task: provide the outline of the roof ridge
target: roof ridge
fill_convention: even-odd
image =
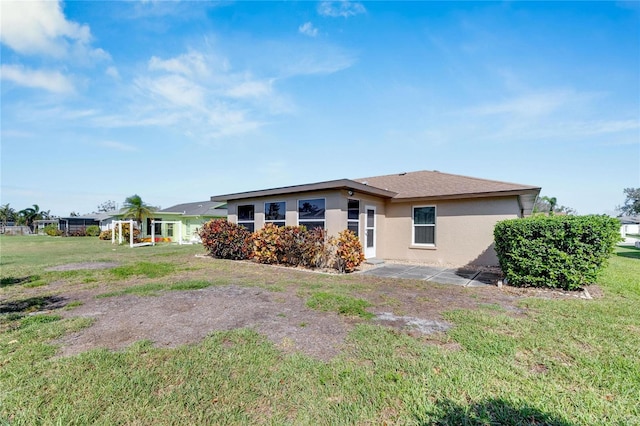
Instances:
[[[397,173],[385,174],[387,175],[371,176],[363,178],[352,179],[356,181],[361,181],[369,179],[385,178],[389,177],[398,176],[402,176],[410,174],[425,173],[436,173],[441,175],[445,175],[458,177],[462,178],[469,179],[481,182],[491,182],[518,186],[523,187],[536,188],[540,187],[525,184],[521,184],[513,182],[482,178],[478,177],[458,174],[438,171],[439,170],[420,170],[414,171]]]

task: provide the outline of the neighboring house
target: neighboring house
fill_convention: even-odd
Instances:
[[[201,201],[197,202],[179,204],[171,207],[154,212],[153,217],[147,219],[145,226],[143,226],[143,235],[147,237],[152,235],[152,226],[154,227],[153,234],[157,237],[171,238],[174,242],[179,236],[181,232],[175,227],[179,225],[182,227],[182,241],[193,241],[199,239],[198,232],[203,224],[213,219],[222,218],[226,218],[227,214],[226,206],[224,202]]]
[[[228,221],[240,224],[253,231],[270,222],[279,225],[304,225],[308,228],[323,227],[332,236],[345,229],[351,229],[359,236],[367,258],[459,265],[497,265],[493,234],[494,226],[498,221],[530,215],[541,188],[533,186],[489,180],[430,171],[420,171],[358,179],[344,179],[224,195],[212,196],[211,201],[228,203]]]
[[[640,216],[624,216],[617,218],[620,220],[621,224],[620,232],[622,237],[626,237],[627,234],[633,234],[640,235]]]
[[[62,217],[58,218],[58,228],[67,235],[83,230],[92,225],[99,226],[101,231],[108,230],[113,219],[113,213],[94,213],[78,216]]]

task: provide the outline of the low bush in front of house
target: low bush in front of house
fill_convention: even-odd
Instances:
[[[87,235],[86,232],[86,227],[82,226],[84,227],[80,227],[68,232],[68,236],[73,237],[83,237]]]
[[[349,230],[345,230],[340,233],[335,241],[336,253],[337,269],[342,272],[351,272],[357,268],[365,259],[361,243],[355,233]]]
[[[57,225],[53,224],[49,224],[44,227],[44,232],[46,235],[53,236],[60,236],[64,233],[59,229],[58,229]]]
[[[245,228],[237,224],[231,223],[224,219],[217,219],[205,223],[199,232],[203,245],[206,249],[213,257],[225,259],[238,260],[249,259],[253,254],[253,242],[252,233]]]
[[[620,222],[616,219],[607,216],[589,215],[587,216],[538,216],[529,218],[505,220],[496,224],[494,231],[495,247],[501,268],[509,284],[517,286],[551,287],[567,290],[574,290],[595,281],[599,272],[603,269],[620,238],[619,231]]]
[[[260,263],[271,264],[279,263],[283,256],[281,232],[279,227],[268,222],[264,227],[253,234],[253,258]]]
[[[290,226],[280,227],[269,223],[253,234],[254,250],[254,259],[260,263],[273,264],[282,264],[292,266],[301,266],[311,268],[332,268],[342,272],[353,272],[364,260],[364,256],[362,246],[357,236],[351,230],[345,230],[340,233],[337,238],[333,237],[327,238],[325,230],[317,228],[309,231],[303,226]]]
[[[95,237],[100,235],[100,227],[97,225],[91,225],[86,228],[85,233],[86,236],[90,236]]]
[[[124,242],[129,242],[130,238],[130,227],[129,223],[122,223],[122,238]],[[112,240],[112,234],[113,230],[109,229],[99,233],[98,238],[101,240]],[[140,235],[140,230],[134,227],[133,234],[133,242],[137,243],[141,242]],[[119,234],[116,230],[116,236]]]
[[[349,230],[342,231],[337,238],[328,238],[323,229],[316,229],[308,230],[303,226],[287,226],[281,227],[268,223],[262,228],[251,234],[241,226],[232,224],[222,219],[209,221],[200,232],[203,243],[211,255],[215,257],[231,259],[243,259],[252,258],[259,263],[270,264],[278,264],[290,266],[300,266],[310,268],[332,268],[342,272],[351,272],[364,261],[363,249],[357,236]],[[227,253],[236,253],[242,251],[242,256],[228,256]]]

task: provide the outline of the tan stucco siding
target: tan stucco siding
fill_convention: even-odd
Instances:
[[[302,193],[280,196],[228,201],[228,220],[236,224],[238,220],[237,212],[240,205],[254,205],[254,212],[255,216],[254,229],[257,230],[263,227],[265,223],[265,203],[272,202],[286,202],[285,224],[289,226],[298,226],[298,200],[325,199],[325,228],[329,235],[336,235],[347,227],[347,203],[346,192],[340,191],[317,191],[319,192]]]
[[[518,217],[519,207],[516,196],[486,199],[435,201],[426,202],[388,203],[384,227],[379,228],[379,239],[378,256],[388,260],[404,260],[442,264],[463,265],[467,264],[488,265],[497,265],[497,259],[493,246],[493,228],[498,221]],[[435,246],[412,245],[412,210],[413,206],[436,206]]]

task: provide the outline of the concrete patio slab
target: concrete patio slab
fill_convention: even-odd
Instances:
[[[388,278],[411,279],[429,281],[444,284],[455,285],[467,287],[479,287],[495,285],[500,277],[498,274],[489,272],[481,272],[474,270],[461,268],[455,269],[432,266],[424,266],[393,264],[386,264],[362,273],[362,274]]]

